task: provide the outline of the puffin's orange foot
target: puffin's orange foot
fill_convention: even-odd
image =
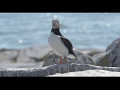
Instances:
[[[60,64],[62,64],[62,57],[60,57]]]

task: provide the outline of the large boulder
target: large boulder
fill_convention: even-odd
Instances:
[[[31,63],[38,62],[42,61],[47,54],[50,53],[51,49],[48,45],[43,45],[45,46],[36,46],[28,48],[22,49],[0,49],[0,64],[3,63],[12,63],[10,64],[17,63]]]
[[[112,67],[120,67],[120,38],[117,39],[110,44],[107,48],[106,51],[113,49],[111,50],[113,50],[109,55],[109,66]]]
[[[70,63],[68,64],[72,63],[83,64],[89,64],[94,65],[95,64],[94,61],[91,56],[87,55],[88,54],[83,53],[78,50],[75,49],[74,52],[77,57],[78,58],[72,58],[74,59],[68,58],[67,57],[65,62],[63,57],[62,60],[63,60],[63,64],[67,64]],[[49,54],[48,55],[44,61],[43,66],[43,67],[55,64],[60,64],[60,57],[53,52],[52,52]]]
[[[70,63],[68,64],[72,63],[83,64],[88,64],[100,66],[109,66],[108,61],[109,63],[109,60],[108,55],[113,51],[111,50],[107,51],[99,50],[93,49],[95,50],[80,50],[74,49],[74,52],[77,57],[77,60],[75,57],[74,59],[68,58],[67,59],[65,62],[63,58],[63,64]],[[55,64],[60,64],[60,59],[58,55],[57,55],[53,52],[51,52],[51,53],[47,55],[44,59],[43,66],[42,64],[43,67]]]
[[[3,63],[16,63],[17,56],[18,54],[18,50],[14,50],[4,49],[0,49],[0,61],[1,65]]]
[[[94,61],[97,66],[109,66],[109,55],[112,51],[112,48],[111,50],[98,53],[93,56],[92,57]]]
[[[104,50],[100,49],[77,49],[80,51],[83,53],[84,53],[92,57],[93,56],[100,53],[104,52]]]
[[[80,50],[81,52],[86,54],[92,57],[93,61],[94,61],[95,65],[104,67],[105,66],[109,66],[109,62],[108,64],[109,60],[109,59],[108,55],[113,51],[111,50],[107,51],[99,49],[84,49]]]
[[[27,63],[32,62],[30,63],[34,62],[38,62],[41,61],[42,58],[48,54],[51,50],[51,48],[50,47],[46,45],[47,46],[43,45],[45,46],[35,46],[33,47],[20,50],[19,49],[19,54],[17,58],[17,62],[20,63]]]

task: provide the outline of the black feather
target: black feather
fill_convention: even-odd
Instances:
[[[69,51],[69,54],[71,54],[75,56],[76,58],[76,56],[73,51],[73,47],[70,41],[66,38],[60,33],[59,28],[55,29],[52,28],[51,32],[53,32],[55,34],[60,36],[62,41]]]
[[[69,50],[69,54],[71,54],[75,56],[76,58],[76,56],[73,51],[73,47],[70,41],[66,38],[62,36],[61,35],[61,39],[64,44],[68,49]]]
[[[52,28],[51,32],[52,32],[57,35],[62,36],[64,36],[60,33],[59,28],[55,29]]]

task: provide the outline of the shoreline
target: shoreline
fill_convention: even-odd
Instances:
[[[12,50],[10,49],[6,49],[0,50],[0,76],[18,76],[18,77],[25,76],[27,77],[32,76],[46,76],[44,77],[51,75],[49,76],[53,75],[53,77],[58,73],[61,73],[61,71],[65,72],[69,74],[68,72],[76,72],[76,70],[81,72],[81,68],[83,72],[85,70],[92,68],[91,69],[95,70],[99,68],[100,69],[105,70],[106,67],[99,66],[87,64],[83,64],[83,66],[80,65],[82,64],[76,63],[77,64],[68,63],[60,65],[61,64],[54,64],[54,63],[50,65],[48,64],[47,66],[43,66],[43,63],[48,62],[44,59],[49,60],[49,58],[48,58],[51,54],[51,48],[49,46],[45,45],[38,45],[40,46],[36,46],[24,49],[16,49]],[[84,58],[82,59],[85,59],[84,55],[88,55],[92,57],[93,56],[100,53],[104,52],[106,50],[96,49],[78,49],[81,53],[82,51],[81,55],[83,55]],[[61,66],[61,70],[53,71],[57,73],[54,73],[53,72],[52,70],[56,70],[55,67],[60,68]],[[46,70],[50,69],[49,73],[52,73],[54,74],[49,74],[48,74]],[[71,70],[72,71],[64,71],[65,69],[68,70],[68,66],[69,66],[69,70]],[[116,69],[114,70],[109,67],[107,67],[111,69],[109,70],[115,71]],[[78,68],[79,69],[74,70],[74,68]],[[89,63],[87,62],[85,61],[85,63]],[[92,75],[94,76],[95,75],[91,74]],[[60,75],[58,76],[63,76],[61,75]],[[83,52],[84,54],[82,54]],[[58,58],[57,56],[56,58]],[[64,66],[64,70],[63,68]],[[103,71],[102,73],[104,73]],[[87,75],[87,72],[86,73]]]
[[[29,48],[21,49],[0,49],[0,68],[24,68],[35,67],[40,66],[42,69],[42,64],[40,63],[42,63],[46,60],[47,60],[48,55],[52,52],[52,49],[47,45],[37,45],[39,46],[34,46]],[[95,49],[77,49],[80,51],[83,53],[84,53],[91,56],[95,55],[95,54],[103,52],[105,50]]]
[[[36,45],[38,46],[28,47],[30,48],[18,49],[9,49],[1,48],[0,51],[0,64],[3,63],[7,62],[6,63],[8,62],[6,61],[10,61],[7,63],[30,63],[30,62],[32,63],[41,61],[41,59],[42,59],[51,52],[52,52],[52,50],[49,45]],[[76,49],[80,51],[81,51],[81,52],[89,55],[92,56],[96,54],[104,51],[105,50],[97,49]]]

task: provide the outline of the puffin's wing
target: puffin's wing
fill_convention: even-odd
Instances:
[[[73,48],[73,47],[70,41],[66,38],[61,36],[61,39],[65,46],[70,50],[74,49]]]
[[[76,57],[72,49],[73,49],[73,47],[70,41],[66,38],[61,36],[61,39],[64,44],[68,49],[70,54],[74,55]]]

